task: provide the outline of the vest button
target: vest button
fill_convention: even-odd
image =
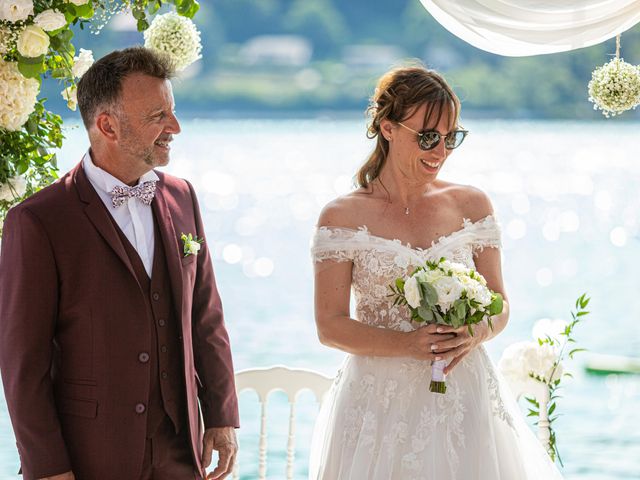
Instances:
[[[158,323],[160,327],[164,327],[166,323],[164,319],[160,319],[159,321],[158,319]]]
[[[152,295],[152,297],[154,301],[158,301],[160,298],[160,294],[158,292],[154,292]]]
[[[168,350],[166,345],[162,345],[161,348],[161,352],[166,353],[167,351]]]
[[[145,412],[146,408],[144,404],[142,403],[138,403],[135,407],[135,409],[136,413],[141,414]]]
[[[145,352],[141,352],[138,357],[138,359],[141,363],[145,363],[149,361],[149,354]]]
[[[167,372],[163,371],[161,374],[161,377],[164,379],[166,379],[168,376]]]

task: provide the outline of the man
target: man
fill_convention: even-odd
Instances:
[[[90,149],[78,165],[58,181],[12,209],[6,219],[0,255],[0,369],[25,479],[86,480],[142,480],[223,479],[230,473],[237,450],[238,413],[229,343],[195,192],[189,182],[152,170],[169,162],[170,142],[179,131],[170,81],[172,70],[166,59],[139,46],[111,53],[92,65],[78,84],[78,104],[90,141]],[[211,463],[212,449],[219,451],[218,465],[207,477],[204,469]]]

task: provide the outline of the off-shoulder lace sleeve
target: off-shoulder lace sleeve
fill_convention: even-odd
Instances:
[[[466,231],[472,234],[472,243],[474,255],[480,252],[486,247],[495,248],[501,248],[501,229],[495,215],[488,215],[488,216],[472,224],[469,220],[465,220],[465,224],[464,227]]]
[[[369,234],[366,228],[362,227],[356,230],[340,227],[320,227],[315,230],[311,244],[311,255],[314,263],[330,260],[340,262],[353,261],[356,252],[361,249],[366,245],[369,239]]]

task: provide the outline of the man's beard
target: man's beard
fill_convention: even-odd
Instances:
[[[155,147],[154,145],[147,147],[141,147],[136,136],[133,132],[132,134],[127,134],[122,141],[122,150],[135,162],[142,160],[144,163],[152,168],[168,164],[169,159],[161,158],[155,151]]]

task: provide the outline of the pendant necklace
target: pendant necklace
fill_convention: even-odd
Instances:
[[[405,207],[405,215],[409,215],[409,207]]]

